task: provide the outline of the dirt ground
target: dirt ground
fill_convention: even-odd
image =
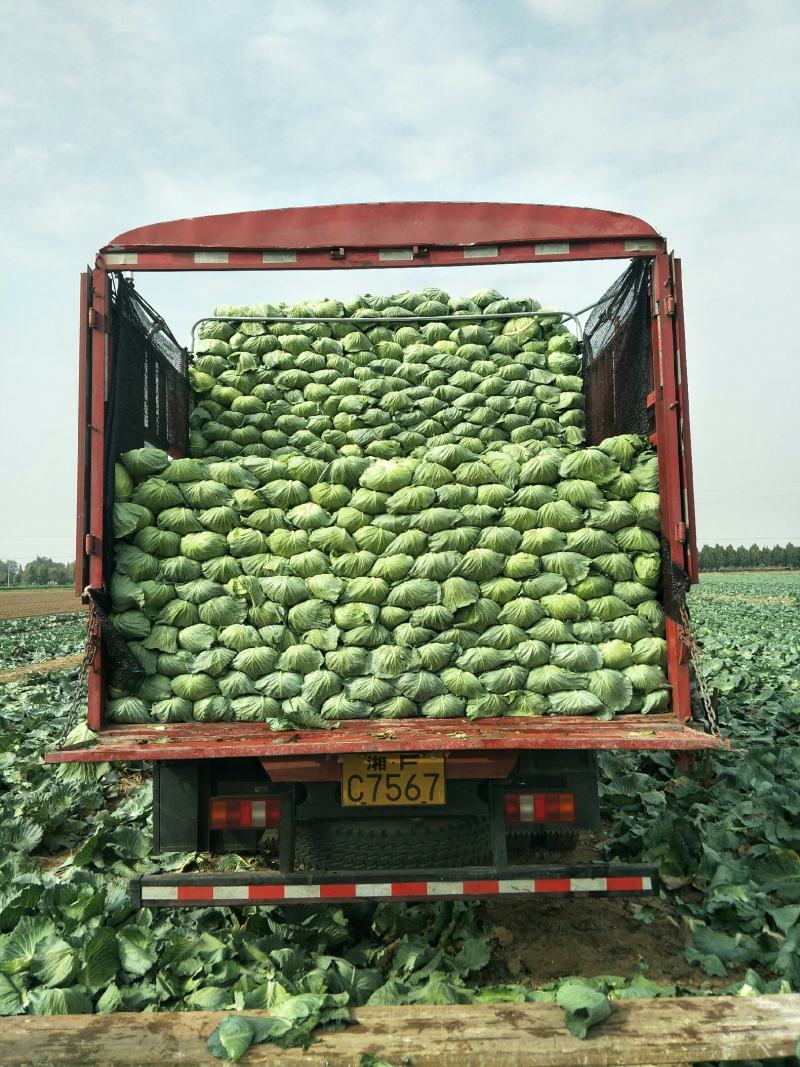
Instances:
[[[42,673],[52,670],[63,669],[77,666],[81,663],[82,657],[81,653],[37,663],[29,664],[0,671],[0,684],[19,680],[29,673]]]
[[[613,974],[631,979],[639,972],[658,984],[675,984],[683,987],[716,989],[728,986],[739,975],[732,973],[726,979],[710,978],[682,957],[690,942],[690,931],[674,908],[654,895],[637,898],[587,896],[583,897],[535,897],[512,901],[496,900],[484,904],[486,917],[494,933],[495,949],[490,967],[480,975],[482,983],[515,981],[534,987],[571,975],[590,977]],[[536,852],[517,862],[572,863],[602,860],[602,834],[582,834],[577,848],[570,852]]]
[[[31,590],[7,591],[0,593],[0,620],[22,618],[67,613],[87,610],[80,600],[71,589],[50,589],[44,588],[40,590]]]

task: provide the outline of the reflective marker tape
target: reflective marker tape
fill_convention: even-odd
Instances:
[[[104,257],[107,266],[113,266],[134,265],[138,264],[138,253],[126,253],[106,253]]]
[[[297,262],[297,253],[293,251],[266,250],[262,252],[262,262],[266,264],[270,263]]]
[[[141,905],[194,904],[198,906],[214,904],[242,905],[247,903],[310,902],[325,900],[371,899],[415,899],[470,896],[532,895],[546,893],[563,893],[646,892],[652,890],[652,878],[642,876],[608,876],[592,878],[492,879],[379,883],[322,883],[307,885],[256,884],[204,886],[188,884],[181,886],[143,885],[141,889]]]
[[[534,251],[536,255],[545,255],[568,254],[570,250],[570,246],[568,242],[538,242],[534,244]]]
[[[390,249],[379,249],[378,255],[379,261],[408,261],[413,260],[414,254],[412,248],[394,248]]]
[[[649,238],[639,238],[635,239],[625,239],[624,246],[625,251],[635,252],[658,251],[659,243],[657,239]]]
[[[464,259],[472,259],[495,258],[499,256],[499,248],[495,245],[485,245],[479,246],[478,245],[463,248]]]
[[[355,887],[357,897],[392,897],[392,885],[389,883],[375,883],[373,884],[357,884]]]
[[[194,252],[194,262],[198,264],[205,263],[214,263],[227,264],[229,260],[229,254],[226,250],[225,252]]]
[[[213,900],[216,902],[228,902],[237,901],[246,902],[249,898],[249,888],[246,886],[234,886],[222,885],[213,887]]]
[[[284,888],[284,897],[286,900],[315,899],[320,899],[321,885],[286,885]]]
[[[178,886],[148,886],[144,892],[149,900],[154,902],[159,901],[176,901],[178,898]]]
[[[438,896],[465,895],[468,891],[466,888],[467,883],[455,882],[434,882],[428,884],[428,894],[431,896]]]
[[[571,879],[571,892],[603,892],[607,890],[607,878],[592,878],[582,879],[579,878],[575,879]]]

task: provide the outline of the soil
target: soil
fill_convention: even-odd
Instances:
[[[48,589],[46,587],[40,590],[31,590],[5,591],[0,596],[0,620],[12,619],[86,611],[86,607],[72,589]]]
[[[493,933],[494,949],[491,965],[480,974],[481,984],[516,982],[535,987],[572,975],[587,977],[615,975],[631,979],[639,973],[660,984],[673,984],[684,988],[716,990],[724,988],[743,976],[732,969],[728,978],[712,978],[682,957],[690,942],[690,929],[669,902],[652,895],[639,898],[577,896],[573,897],[530,897],[513,901],[497,900],[484,904],[484,914]],[[601,859],[602,835],[583,833],[575,850],[559,853],[538,851],[524,858],[514,856],[516,862],[564,863],[571,864]]]
[[[80,665],[83,655],[79,653],[33,664],[29,664],[0,671],[0,684],[18,681],[29,673],[35,672],[39,673],[53,670],[70,668]]]

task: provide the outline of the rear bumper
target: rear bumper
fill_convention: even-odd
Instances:
[[[593,864],[578,865],[516,866],[428,870],[338,872],[298,872],[287,874],[264,870],[231,873],[142,875],[131,880],[130,888],[133,907],[163,908],[172,907],[320,905],[330,903],[503,898],[543,895],[554,896],[602,895],[639,896],[654,893],[658,885],[657,868],[651,865]]]
[[[730,747],[728,740],[699,731],[669,715],[626,715],[605,722],[592,717],[516,717],[478,720],[456,719],[357,720],[340,722],[328,730],[273,731],[264,723],[189,723],[106,726],[88,743],[47,753],[46,763],[201,759],[247,757],[277,759],[304,756],[335,756],[362,752],[480,752],[510,750],[562,749],[603,750],[618,749],[684,751]]]

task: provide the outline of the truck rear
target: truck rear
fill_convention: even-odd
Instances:
[[[656,884],[653,868],[563,861],[579,830],[599,827],[597,753],[609,749],[692,751],[725,745],[710,721],[697,721],[692,706],[686,588],[697,577],[680,265],[660,235],[640,219],[600,211],[531,205],[422,203],[319,207],[180,220],[130,231],[103,247],[81,287],[77,589],[89,599],[88,741],[49,753],[47,761],[152,762],[154,852],[254,853],[266,864],[246,871],[149,875],[133,880],[133,899],[143,906],[477,897],[540,893],[645,893]],[[189,353],[131,281],[147,271],[343,269],[597,260],[630,260],[618,282],[594,305],[585,328],[572,312],[505,300],[491,290],[459,303],[438,290],[314,306],[226,308],[196,323]],[[531,843],[553,849],[553,863],[529,863]]]

